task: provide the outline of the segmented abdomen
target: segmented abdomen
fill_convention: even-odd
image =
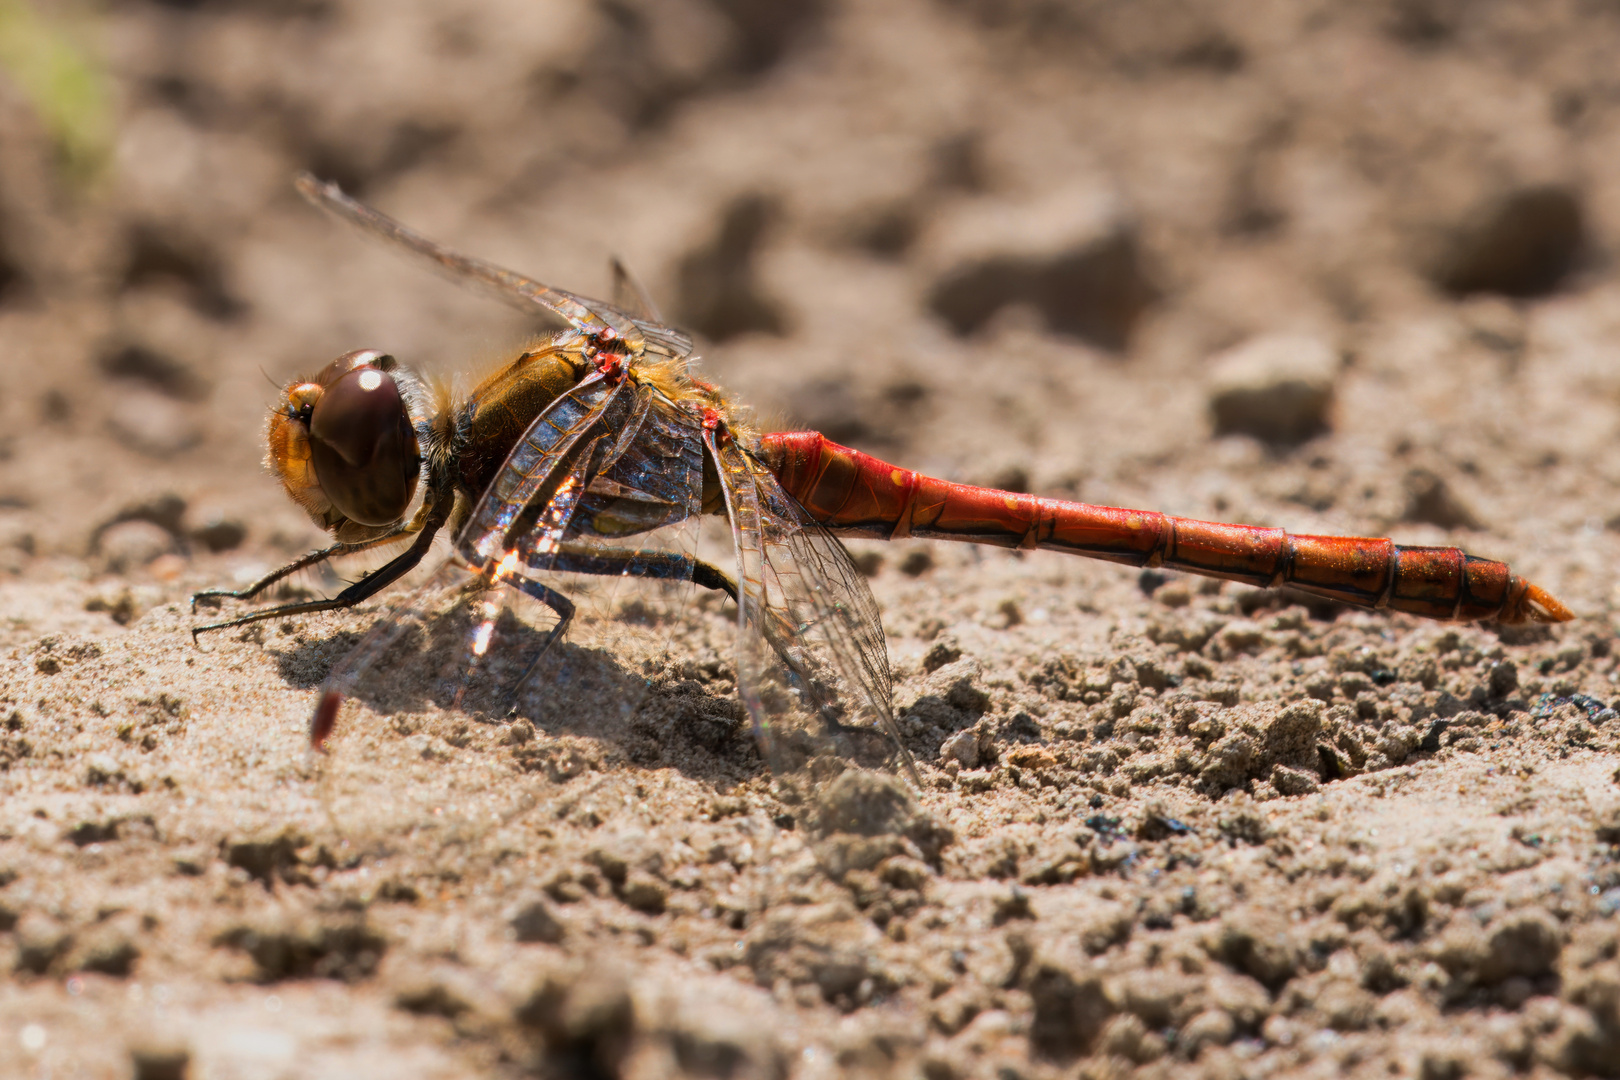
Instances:
[[[833,442],[814,431],[764,435],[760,453],[780,482],[819,522],[842,534],[892,540],[908,536],[1067,552],[1137,566],[1160,566],[1265,587],[1284,585],[1356,606],[1399,611],[1436,619],[1561,622],[1574,615],[1550,594],[1513,574],[1504,563],[1472,556],[1457,548],[1403,547],[1387,539],[1296,535],[1281,529],[1207,522],[1153,512],[1090,505],[951,483],[906,470]]]

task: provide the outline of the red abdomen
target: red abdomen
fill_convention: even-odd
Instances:
[[[835,443],[814,431],[764,435],[760,454],[782,484],[820,523],[841,534],[891,540],[910,536],[1059,551],[1138,566],[1160,566],[1265,587],[1284,585],[1360,607],[1393,610],[1436,619],[1562,622],[1574,615],[1550,594],[1514,575],[1504,563],[1472,556],[1456,548],[1402,547],[1387,539],[1298,535],[1280,529],[1199,521],[1152,512],[1090,505],[951,483],[906,470]]]

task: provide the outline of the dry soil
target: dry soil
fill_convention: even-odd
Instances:
[[[0,1074],[35,1077],[657,1076],[1202,1077],[1620,1075],[1620,721],[1615,714],[1620,395],[1620,12],[1608,3],[1270,0],[553,0],[149,0],[115,5],[36,5],[95,61],[113,122],[99,173],[68,157],[14,56],[0,94]],[[586,294],[605,294],[615,252],[703,342],[702,370],[761,413],[950,479],[1194,516],[1458,546],[1511,564],[1578,612],[1551,630],[1441,624],[1051,555],[906,543],[855,545],[884,615],[902,724],[922,779],[847,782],[843,830],[820,836],[793,819],[738,719],[732,670],[706,639],[676,640],[690,660],[612,725],[594,702],[518,721],[420,696],[404,709],[361,702],[324,758],[305,749],[315,687],[378,610],[290,619],[191,643],[191,591],[248,580],[321,541],[261,466],[264,417],[280,382],[363,345],[445,374],[498,359],[535,327],[361,241],[298,201],[289,179],[307,167],[457,246]]]

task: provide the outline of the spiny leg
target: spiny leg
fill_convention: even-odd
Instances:
[[[192,627],[194,642],[201,633],[235,627],[282,617],[345,609],[361,603],[405,575],[419,563],[426,550],[425,544],[420,551],[416,545],[375,571],[349,586],[335,597],[321,600],[286,604],[259,610],[228,620]]]
[[[234,599],[244,600],[253,598],[270,586],[298,572],[331,559],[359,553],[390,543],[409,533],[401,528],[374,540],[356,544],[340,543],[310,552],[260,578],[245,588],[233,590],[223,589],[208,589],[194,593],[191,598],[191,611],[195,613],[198,602],[205,600]]]
[[[345,609],[362,602],[404,576],[417,566],[430,550],[434,538],[450,514],[450,498],[439,498],[426,515],[421,515],[422,524],[409,548],[376,570],[346,588],[335,597],[321,600],[281,605],[249,613],[230,620],[194,627],[192,631],[194,642],[201,633],[287,616]],[[378,539],[365,546],[373,546],[384,541]],[[304,558],[310,559],[321,553],[317,552]],[[402,535],[410,530],[402,529]]]
[[[725,593],[735,602],[737,598],[737,585],[720,569],[706,562],[679,553],[654,550],[620,550],[596,548],[574,542],[565,542],[557,551],[542,557],[545,570],[608,576],[637,577],[669,580],[690,577],[694,584]],[[515,578],[512,583],[559,614],[560,620],[548,633],[546,638],[513,687],[514,696],[521,690],[550,649],[562,636],[576,612],[572,602],[539,582],[526,578]],[[508,713],[515,711],[515,702]]]
[[[576,611],[574,604],[565,596],[539,582],[525,578],[519,578],[513,582],[523,592],[553,610],[558,616],[558,621],[548,632],[534,655],[512,687],[506,715],[510,716],[516,713],[516,696],[554,645],[561,639],[572,621]]]

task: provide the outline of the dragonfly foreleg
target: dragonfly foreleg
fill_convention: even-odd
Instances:
[[[225,599],[252,599],[270,586],[298,572],[333,558],[356,554],[396,541],[410,532],[402,527],[376,539],[360,543],[340,543],[311,552],[267,574],[245,588],[236,590],[216,589],[202,590],[191,596],[191,610],[195,613],[198,601]]]
[[[448,510],[434,512],[419,531],[410,547],[381,567],[350,585],[335,597],[321,600],[286,604],[251,612],[229,620],[192,627],[193,641],[203,632],[226,629],[281,617],[343,609],[359,604],[410,572],[430,550],[434,536],[448,515]],[[301,567],[296,563],[277,572],[268,581],[257,583],[247,595]],[[372,547],[391,539],[398,539],[397,535],[358,545],[334,545],[340,548]],[[319,561],[322,552],[315,552],[305,558],[310,566]],[[326,557],[330,557],[331,549],[327,549]]]

